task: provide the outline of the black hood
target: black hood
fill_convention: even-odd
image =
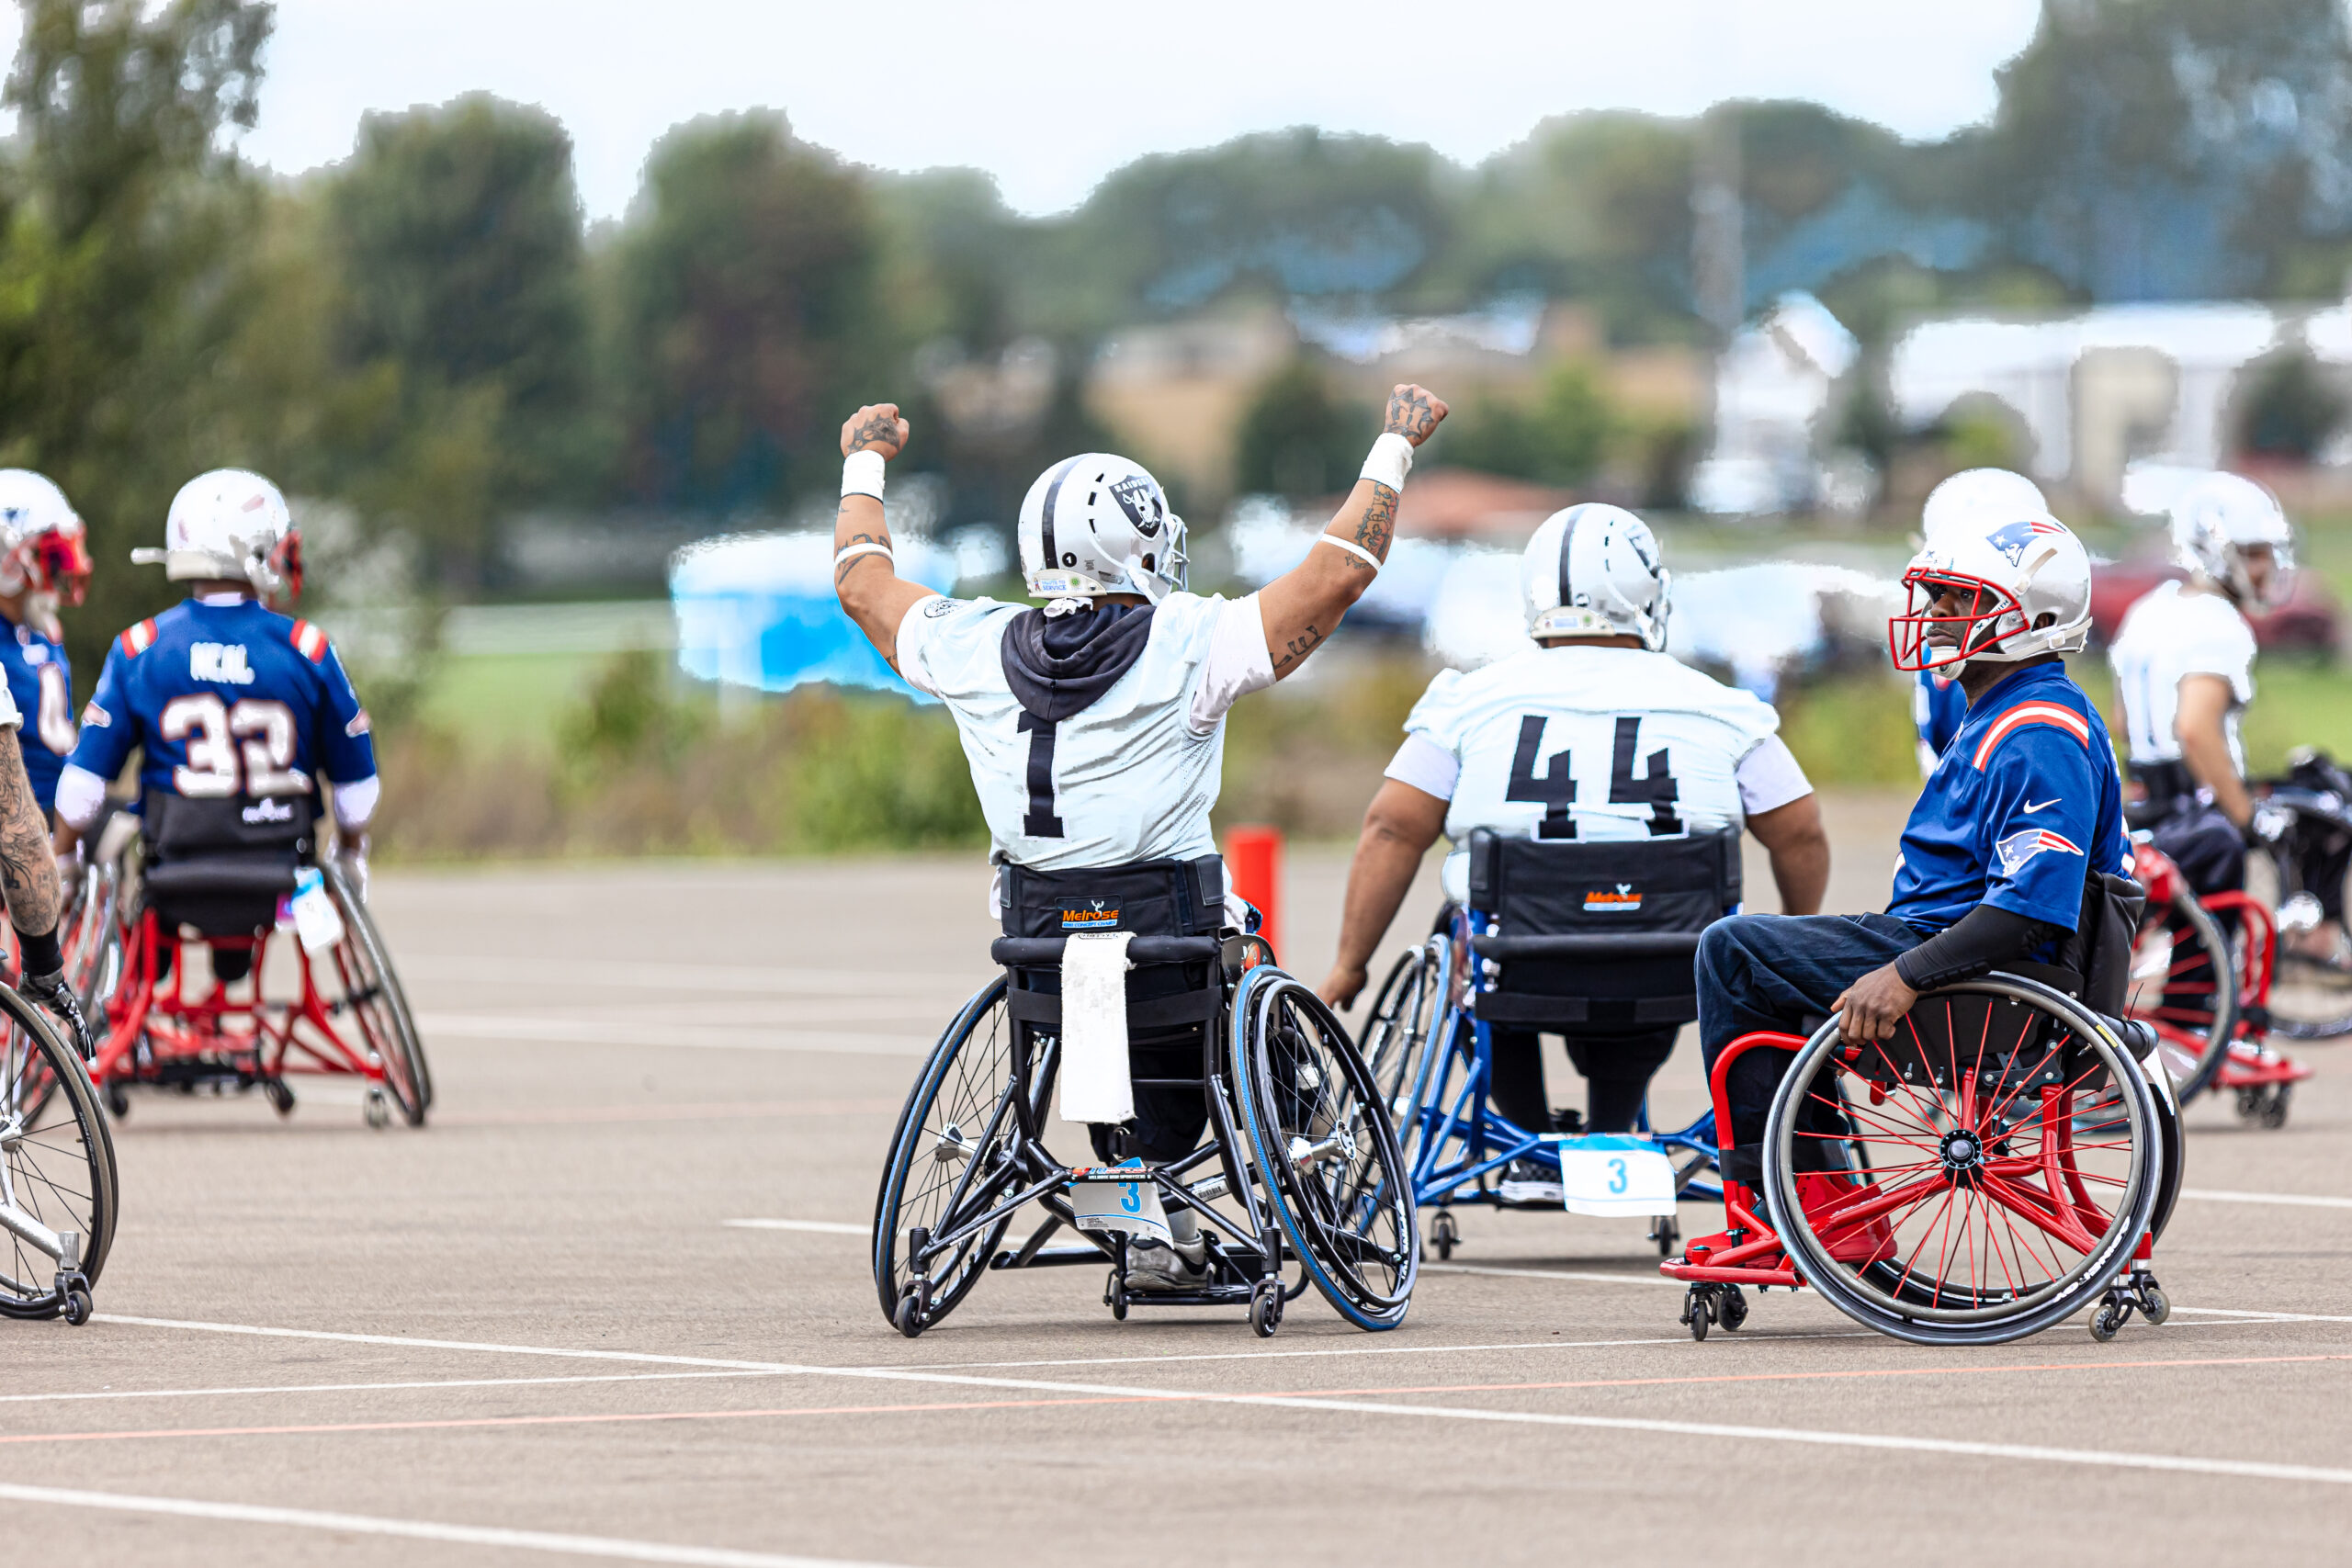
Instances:
[[[1001,645],[1001,661],[1010,688],[1023,709],[1039,721],[1053,723],[1073,716],[1095,702],[1134,665],[1148,643],[1154,606],[1105,604],[1090,612],[1075,612],[1049,618],[1042,609],[1029,609],[1008,625]]]

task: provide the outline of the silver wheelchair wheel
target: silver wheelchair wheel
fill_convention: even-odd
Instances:
[[[2157,1054],[2177,1098],[2184,1103],[2207,1089],[2225,1060],[2238,1026],[2238,973],[2233,946],[2214,916],[2203,907],[2182,877],[2175,876],[2172,902],[2146,909],[2132,951],[2126,1015],[2154,1026],[2158,1035]]]
[[[11,989],[0,987],[0,1022],[7,1032],[0,1055],[0,1315],[38,1318],[62,1315],[77,1326],[91,1314],[90,1290],[105,1265],[116,1228],[118,1188],[114,1148],[97,1098],[79,1056],[63,1043],[40,1011]]]
[[[359,1031],[364,1044],[382,1064],[386,1090],[409,1126],[423,1126],[434,1100],[434,1089],[423,1044],[405,995],[371,915],[339,865],[330,861],[321,869],[345,927],[345,938],[332,950],[331,969],[340,988],[328,1001],[337,1013],[346,1013]],[[314,959],[314,970],[330,964]]]
[[[1419,1111],[1430,1069],[1427,1046],[1433,1028],[1448,1001],[1442,991],[1449,976],[1445,936],[1435,936],[1399,954],[1375,996],[1361,1054],[1396,1130],[1408,1171],[1416,1160],[1422,1119]]]
[[[1806,1282],[1849,1317],[1895,1337],[1928,1344],[1999,1343],[2037,1333],[2101,1299],[2150,1229],[2163,1191],[2164,1116],[2142,1067],[2098,1018],[2071,998],[2032,981],[1997,975],[1941,988],[1922,998],[1894,1039],[1864,1045],[1845,1043],[1833,1019],[1799,1051],[1774,1100],[1764,1142],[1764,1195],[1771,1222]]]

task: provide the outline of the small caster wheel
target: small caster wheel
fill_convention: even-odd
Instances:
[[[118,1122],[127,1119],[130,1109],[130,1102],[125,1089],[119,1081],[109,1079],[105,1086],[105,1104],[109,1114]]]
[[[1741,1327],[1748,1314],[1749,1309],[1743,1293],[1736,1285],[1724,1287],[1717,1299],[1717,1315],[1720,1325],[1727,1331],[1736,1331]]]
[[[1708,1337],[1709,1330],[1715,1319],[1716,1310],[1713,1293],[1710,1292],[1697,1296],[1690,1304],[1690,1328],[1694,1341],[1703,1343]]]
[[[94,1314],[94,1303],[88,1290],[81,1284],[74,1284],[65,1291],[59,1314],[69,1325],[78,1327],[87,1323]]]
[[[902,1335],[910,1339],[918,1337],[925,1327],[922,1293],[920,1284],[910,1283],[903,1291],[893,1318],[894,1325]]]
[[[1440,1209],[1430,1222],[1430,1245],[1436,1250],[1441,1260],[1448,1260],[1460,1241],[1458,1224],[1449,1209]]]
[[[1261,1338],[1271,1337],[1279,1326],[1283,1314],[1282,1288],[1279,1280],[1261,1280],[1253,1287],[1249,1312],[1249,1321],[1253,1333]]]
[[[2088,1330],[2094,1340],[2103,1344],[2112,1341],[2121,1326],[2122,1315],[2116,1304],[2110,1301],[2102,1303],[2089,1320]]]
[[[1657,1218],[1651,1237],[1657,1246],[1660,1258],[1669,1258],[1675,1256],[1679,1244],[1679,1223],[1674,1215],[1663,1215]]]
[[[266,1078],[262,1085],[266,1100],[281,1118],[290,1116],[296,1102],[294,1092],[281,1078]]]
[[[2283,1127],[2287,1121],[2291,1099],[2292,1085],[2281,1082],[2274,1087],[2266,1103],[2262,1106],[2258,1118],[2259,1125],[2266,1129],[2276,1130]]]
[[[2167,1321],[2171,1311],[2168,1298],[2162,1289],[2151,1282],[2140,1292],[2140,1310],[2150,1324],[2160,1325]]]
[[[2262,1092],[2257,1087],[2238,1089],[2236,1099],[2236,1112],[2242,1119],[2254,1120],[2259,1115],[2262,1109]]]
[[[380,1087],[371,1087],[365,1099],[363,1111],[366,1123],[371,1130],[381,1131],[389,1126],[390,1119],[389,1097]]]
[[[1123,1321],[1127,1317],[1129,1300],[1125,1284],[1115,1269],[1108,1275],[1103,1301],[1110,1308],[1114,1320]]]

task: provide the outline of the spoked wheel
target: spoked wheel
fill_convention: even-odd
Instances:
[[[1800,1052],[1776,1096],[1765,1140],[1765,1195],[1771,1221],[1806,1280],[1848,1315],[1887,1335],[1921,1343],[1997,1343],[2031,1335],[2100,1300],[2149,1227],[2161,1193],[2161,1130],[2154,1089],[2128,1053],[2081,1007],[2053,990],[2011,976],[1992,976],[1943,988],[1919,1002],[1893,1041],[1848,1046],[1832,1020]],[[1842,1089],[1850,1122],[1839,1129],[1837,1090]]]
[[[0,1229],[0,1315],[32,1317],[64,1315],[73,1322],[87,1321],[89,1288],[102,1270],[116,1226],[117,1176],[112,1142],[85,1068],[36,1010],[13,991],[0,987],[0,1023],[6,1027],[6,1043],[0,1051],[0,1206],[8,1212]],[[74,1235],[77,1269],[69,1269],[38,1238]]]
[[[878,1193],[874,1233],[874,1269],[882,1312],[904,1333],[916,1333],[945,1317],[972,1289],[1003,1240],[1011,1215],[962,1238],[916,1271],[911,1259],[931,1242],[992,1207],[1012,1192],[1022,1176],[1014,1151],[1042,1123],[1051,1085],[1056,1047],[1046,1043],[1023,1080],[1015,1078],[1017,1031],[1009,1012],[1001,976],[969,1000],[931,1054],[902,1111]]]
[[[361,1044],[382,1064],[384,1089],[409,1126],[423,1126],[433,1101],[433,1087],[424,1050],[412,1013],[384,943],[366,907],[338,864],[329,862],[322,870],[345,929],[345,938],[333,949],[333,971],[341,993],[327,996],[330,1007],[351,1019],[359,1032]],[[313,961],[314,973],[325,966]],[[322,987],[333,994],[334,984]]]
[[[1236,1077],[1251,1160],[1276,1216],[1309,1279],[1341,1314],[1367,1330],[1394,1328],[1405,1316],[1419,1262],[1412,1193],[1394,1128],[1373,1077],[1336,1018],[1308,987],[1281,971],[1252,971],[1237,1000]]]
[[[1443,937],[1434,937],[1399,955],[1376,994],[1361,1053],[1396,1132],[1409,1166],[1420,1126],[1417,1102],[1427,1070],[1425,1048],[1434,1022],[1446,999],[1438,993],[1446,975]]]
[[[2172,876],[2170,901],[2160,907],[2151,903],[2135,939],[2125,1015],[2151,1025],[2158,1036],[2157,1053],[2178,1100],[2184,1103],[2207,1089],[2225,1060],[2238,1023],[2238,980],[2232,944],[2215,916],[2202,906],[2182,877]]]
[[[2325,814],[2298,807],[2296,828],[2275,848],[2259,849],[2247,857],[2247,890],[2278,912],[2277,952],[2268,1004],[2269,1033],[2292,1040],[2326,1040],[2352,1034],[2352,936],[2342,920],[2326,918],[2320,888],[2304,886],[2304,866],[2316,838],[2322,850],[2331,839],[2340,846],[2342,827]],[[2272,800],[2301,801],[2301,794],[2274,792]]]

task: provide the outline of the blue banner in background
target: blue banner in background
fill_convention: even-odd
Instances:
[[[673,559],[670,588],[678,625],[679,663],[687,675],[771,692],[784,692],[808,682],[897,692],[921,702],[933,702],[901,681],[841,609],[832,588],[833,548],[830,532],[729,536],[689,547]],[[952,590],[959,573],[956,555],[918,539],[902,537],[896,544],[897,574],[944,592]]]

